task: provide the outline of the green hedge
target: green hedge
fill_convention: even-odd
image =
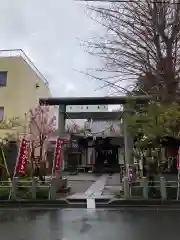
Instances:
[[[46,188],[41,188],[37,189],[36,195],[36,199],[48,199],[49,197],[49,188],[48,187]]]
[[[143,198],[143,187],[133,186],[132,185],[131,192],[131,196],[134,198]],[[150,200],[152,198],[161,198],[160,192],[160,188],[158,187],[150,188],[149,186],[149,196]]]
[[[167,186],[166,188],[167,194],[167,199],[171,200],[175,200],[177,196],[177,187],[171,187]],[[139,187],[132,187],[131,192],[131,196],[134,198],[143,198],[143,188]],[[149,198],[159,198],[159,199],[161,198],[160,189],[161,188],[156,187],[155,189],[155,193],[153,196],[149,190]],[[149,189],[150,191],[150,188]]]
[[[9,198],[9,194],[10,188],[0,187],[0,200],[8,200]]]
[[[32,199],[32,195],[30,187],[29,189],[25,188],[20,188],[19,190],[18,188],[17,195],[17,199]],[[36,199],[48,199],[49,197],[49,188],[47,187],[39,188],[41,187],[37,188],[36,195]],[[0,190],[0,200],[8,200],[9,198],[9,190],[10,189],[1,187]]]
[[[138,187],[132,186],[131,191],[131,196],[134,197],[139,197],[137,198],[141,197],[142,199],[143,193],[143,188],[142,187]]]
[[[170,187],[168,187],[166,188],[167,192],[167,198],[170,200],[175,200],[177,197],[177,187],[172,187],[174,188]]]

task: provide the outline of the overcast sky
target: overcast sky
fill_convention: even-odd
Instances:
[[[101,27],[87,17],[85,13],[85,4],[71,0],[0,0],[0,49],[18,48],[22,48],[33,61],[40,71],[45,75],[49,82],[53,96],[88,96],[107,95],[107,90],[94,91],[100,83],[90,80],[85,76],[75,71],[76,70],[81,70],[85,71],[88,67],[97,66],[101,63],[98,58],[92,59],[84,50],[80,45],[79,39],[86,40],[102,32]]]

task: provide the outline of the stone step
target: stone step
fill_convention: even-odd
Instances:
[[[87,195],[79,193],[75,194],[72,194],[74,195],[68,196],[66,198],[67,200],[76,199],[86,199],[89,197]],[[90,198],[97,199],[110,199],[114,196],[112,195],[110,195],[106,194],[108,195],[104,195],[94,196]]]

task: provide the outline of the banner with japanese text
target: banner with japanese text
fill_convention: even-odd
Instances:
[[[25,168],[27,163],[28,153],[28,144],[29,144],[27,140],[26,139],[22,139],[20,146],[18,155],[16,164],[15,173],[15,174],[18,173],[23,173],[25,172]]]
[[[58,172],[56,171],[60,171],[61,165],[61,153],[63,142],[62,140],[58,138],[56,141],[55,152],[54,160],[53,169],[53,173]]]

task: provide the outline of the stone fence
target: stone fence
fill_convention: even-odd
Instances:
[[[125,199],[129,199],[133,198],[138,199],[140,198],[143,199],[160,198],[161,200],[174,199],[179,200],[180,198],[180,187],[178,183],[178,181],[166,181],[164,177],[160,176],[159,181],[151,181],[151,182],[145,177],[141,179],[134,182],[129,182],[129,181],[128,177],[124,177],[123,180],[123,194]]]
[[[62,191],[63,190],[68,188],[68,185],[67,178],[63,178],[61,179],[54,176],[51,178],[44,181],[46,182],[41,182],[35,177],[30,180],[26,180],[20,179],[17,177],[13,177],[15,178],[11,182],[6,181],[2,181],[0,185],[0,200],[11,200],[30,199],[34,200],[39,199],[43,199],[56,200],[57,198],[57,193]]]

